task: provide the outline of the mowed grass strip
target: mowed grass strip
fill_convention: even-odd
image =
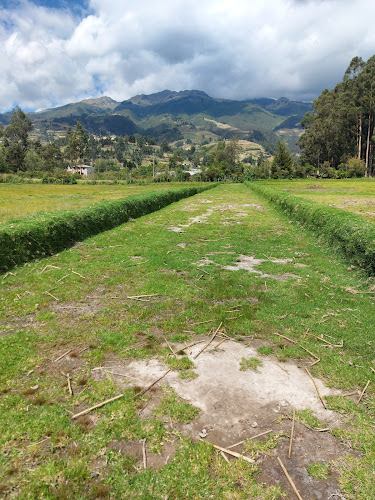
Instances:
[[[158,391],[160,400],[154,411],[146,417],[140,412],[156,395],[148,392],[137,401],[132,383],[119,388],[112,376],[97,378],[93,368],[136,359],[157,359],[187,378],[194,375],[194,367],[186,362],[176,363],[166,343],[192,342],[203,334],[208,341],[211,326],[222,324],[228,335],[239,340],[243,337],[261,339],[280,363],[287,358],[306,358],[306,351],[273,334],[278,333],[294,339],[322,360],[311,369],[312,375],[322,377],[330,385],[350,391],[361,390],[372,379],[361,405],[342,397],[328,397],[327,405],[346,416],[347,425],[332,432],[359,451],[355,457],[343,457],[333,465],[346,498],[366,499],[375,497],[374,471],[375,455],[373,425],[374,409],[373,346],[374,302],[364,275],[349,268],[347,262],[266,205],[264,201],[243,185],[223,185],[89,239],[83,243],[52,257],[18,268],[1,279],[0,340],[0,383],[2,388],[0,430],[0,483],[3,493],[24,498],[96,498],[100,497],[157,498],[282,498],[282,490],[278,484],[257,484],[257,467],[240,460],[227,463],[210,447],[181,436],[179,426],[195,417],[197,411],[172,393]],[[116,443],[136,443],[146,438],[149,452],[162,453],[168,442],[177,442],[177,453],[157,471],[139,469],[133,457],[119,452]],[[124,392],[123,398],[99,409],[89,418],[72,424],[71,415],[115,395]],[[255,268],[259,274],[244,270],[232,271],[223,267],[237,267],[242,255],[262,260]],[[343,347],[325,348],[317,336],[330,335],[333,343]],[[66,375],[71,375],[74,395],[68,393]],[[263,275],[283,276],[284,281]],[[69,351],[68,355],[55,362],[60,356]],[[300,278],[287,278],[288,273]]]
[[[149,191],[179,188],[194,185],[198,185],[201,183],[174,183],[139,185],[132,185],[118,184],[114,185],[100,184],[92,185],[79,182],[77,185],[55,185],[33,184],[12,184],[0,183],[0,226],[9,221],[14,222],[27,216],[44,212],[49,212],[63,210],[71,210],[80,209],[92,204],[105,200],[110,200],[151,192]]]

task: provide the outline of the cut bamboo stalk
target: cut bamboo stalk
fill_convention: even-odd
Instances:
[[[223,339],[217,344],[216,344],[214,348],[216,349],[218,347],[225,341],[228,339],[225,338]]]
[[[293,489],[299,500],[302,500],[302,498],[299,493],[293,481],[289,475],[287,471],[279,457],[277,457],[277,459],[284,473]]]
[[[177,356],[173,349],[169,343],[166,337],[164,335],[163,337],[167,345],[172,353],[174,357],[178,357]]]
[[[312,364],[315,364],[320,361],[320,358],[316,355],[307,349],[302,346],[296,341],[295,340],[278,333],[274,332],[273,334],[285,339],[297,345],[303,350],[307,352],[309,354],[314,358],[317,360]]]
[[[370,384],[370,380],[368,380],[366,384],[366,385],[362,391],[362,392],[356,404],[356,405],[360,405],[359,404],[364,394],[367,389],[369,384]]]
[[[265,431],[254,436],[252,436],[248,438],[245,440],[243,440],[232,445],[228,446],[228,450],[229,449],[233,448],[239,445],[244,443],[246,440],[251,439],[255,439],[262,436],[267,434],[273,431],[272,430],[272,429]]]
[[[145,444],[146,446],[146,438],[145,438],[141,440],[142,445],[143,463],[144,469],[148,468],[147,467],[147,462],[146,449]]]
[[[160,377],[145,389],[142,391],[136,394],[133,398],[134,399],[144,394],[149,390],[157,383],[167,375],[171,370],[171,368]]]
[[[106,400],[102,402],[78,413],[72,416],[72,420],[74,420],[81,416],[85,415],[96,409],[101,407],[107,404],[123,397],[124,395],[125,394],[120,394],[112,398]]]
[[[70,349],[53,361],[53,362],[57,362],[61,359],[67,355],[71,352],[72,352],[73,349]]]
[[[295,408],[293,408],[293,415],[292,426],[290,438],[290,443],[289,448],[288,457],[290,460],[292,450],[292,446],[294,430],[295,420]]]
[[[326,403],[325,402],[323,398],[315,381],[308,369],[305,366],[305,369],[313,382],[320,399],[325,409],[327,409]]]
[[[219,331],[222,325],[222,321],[217,329],[216,329],[208,343],[194,356],[193,355],[193,359],[196,359],[211,343]]]
[[[250,463],[255,463],[255,460],[251,459],[248,457],[241,454],[225,448],[209,443],[216,449],[223,452],[236,458],[241,458],[246,461]],[[201,439],[199,440],[203,442],[208,442]]]

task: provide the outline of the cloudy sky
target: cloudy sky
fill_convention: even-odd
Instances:
[[[151,93],[166,89],[176,90],[193,89],[205,90],[211,96],[236,99],[286,96],[293,99],[310,100],[319,95],[324,88],[331,88],[342,76],[352,57],[357,55],[366,60],[375,53],[375,31],[373,24],[375,4],[372,0],[210,0],[56,0],[0,0],[0,111],[8,110],[17,105],[26,110],[43,109],[105,94],[119,101],[140,93]]]

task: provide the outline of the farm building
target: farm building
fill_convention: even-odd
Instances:
[[[85,176],[89,175],[90,173],[94,171],[94,167],[93,166],[83,165],[76,165],[74,166],[69,166],[67,169],[67,171],[71,173],[76,173]]]

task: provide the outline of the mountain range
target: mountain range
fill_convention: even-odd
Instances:
[[[165,138],[170,141],[189,139],[194,143],[207,139],[236,137],[262,143],[274,143],[280,135],[293,146],[300,133],[300,122],[306,112],[312,109],[311,104],[282,98],[278,99],[265,98],[251,99],[241,101],[211,97],[201,90],[185,90],[180,92],[166,90],[149,95],[141,94],[119,103],[109,97],[89,99],[59,107],[28,114],[34,126],[34,134],[40,136],[42,140],[50,140],[65,133],[67,126],[75,126],[78,120],[88,132],[97,135],[122,135],[138,133],[154,137],[159,140]],[[10,112],[0,115],[0,121],[5,124],[9,122]]]

